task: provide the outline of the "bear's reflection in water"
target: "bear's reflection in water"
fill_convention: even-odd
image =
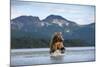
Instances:
[[[63,62],[64,58],[64,55],[60,55],[58,56],[50,56],[50,61],[51,59],[52,63],[59,63]]]

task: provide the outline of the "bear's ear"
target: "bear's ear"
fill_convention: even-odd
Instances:
[[[62,32],[55,32],[54,35],[62,35]]]
[[[54,35],[57,35],[58,32],[54,32]]]
[[[62,34],[62,32],[58,32],[61,34]]]

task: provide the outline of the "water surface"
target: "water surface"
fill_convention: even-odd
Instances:
[[[52,57],[50,56],[49,52],[49,48],[45,48],[33,49],[12,49],[11,52],[11,66],[15,66],[28,65],[32,65],[43,64],[47,64],[62,63],[77,62],[90,61],[94,61],[95,59],[95,48],[93,47],[68,47],[70,48],[66,48],[65,55],[64,56]]]

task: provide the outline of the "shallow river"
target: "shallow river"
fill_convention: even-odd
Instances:
[[[52,57],[50,56],[49,52],[49,48],[45,48],[35,49],[12,49],[11,52],[11,66],[21,66],[24,65],[22,66],[27,65],[36,65],[40,64],[38,65],[43,64],[52,64],[57,63],[55,64],[59,63],[63,63],[76,62],[92,61],[96,60],[95,59],[95,48],[93,47],[68,47],[67,49],[66,47],[66,51],[64,56]]]

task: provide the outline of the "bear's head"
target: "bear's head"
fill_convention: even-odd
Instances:
[[[54,33],[53,42],[62,42],[63,40],[62,33],[60,32],[56,32]]]

